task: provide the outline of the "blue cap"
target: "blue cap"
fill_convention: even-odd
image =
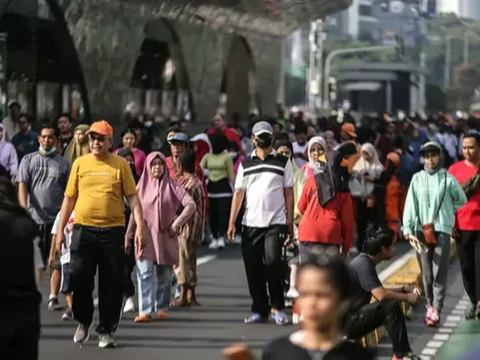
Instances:
[[[188,144],[190,141],[188,135],[185,135],[187,134],[180,132],[178,132],[168,139],[169,144],[170,143],[177,141],[175,142],[183,142]]]
[[[273,133],[273,129],[270,123],[269,123],[265,121],[259,121],[261,122],[257,122],[253,127],[252,132],[254,136],[258,136],[262,134],[268,134],[272,135]]]

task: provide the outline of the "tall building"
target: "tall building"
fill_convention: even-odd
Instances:
[[[480,21],[480,0],[437,0],[436,5],[437,13],[453,13],[460,17],[467,18],[471,18]]]
[[[405,42],[406,46],[414,46],[418,31],[417,24],[418,13],[414,5],[408,5],[401,1],[395,1],[357,0],[353,0],[352,5],[347,9],[330,17],[328,21],[329,25],[329,33],[337,35],[347,35],[356,40],[388,45],[395,41],[395,35],[400,35],[405,38]]]

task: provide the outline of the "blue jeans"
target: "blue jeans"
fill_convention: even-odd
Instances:
[[[160,311],[167,311],[169,306],[170,300],[173,271],[173,267],[168,265],[160,265],[156,264],[152,261],[138,259],[137,262],[137,272],[139,301],[139,313],[148,315],[152,313],[156,313]],[[153,294],[155,294],[155,307],[153,307]]]

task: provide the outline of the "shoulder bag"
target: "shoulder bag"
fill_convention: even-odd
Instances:
[[[431,223],[426,224],[422,225],[422,229],[425,240],[427,245],[436,245],[437,243],[435,235],[434,224],[438,216],[439,212],[444,200],[447,190],[447,175],[445,172],[444,183],[444,191],[433,218]]]

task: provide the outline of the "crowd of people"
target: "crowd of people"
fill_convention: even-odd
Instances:
[[[29,334],[32,345],[39,333],[38,304],[40,297],[36,286],[49,268],[50,294],[46,306],[51,310],[65,310],[61,319],[79,322],[74,338],[75,343],[87,342],[93,321],[95,278],[98,268],[99,347],[116,347],[114,336],[123,312],[138,311],[135,323],[167,319],[170,306],[198,306],[196,260],[197,247],[204,245],[214,252],[224,248],[228,241],[240,244],[252,303],[251,312],[243,321],[248,325],[272,320],[277,326],[291,323],[285,299],[294,299],[302,329],[267,346],[264,359],[307,359],[328,353],[372,359],[369,352],[343,339],[359,339],[381,325],[386,327],[393,345],[393,360],[419,359],[411,350],[400,302],[418,303],[421,291],[413,286],[385,290],[377,275],[376,264],[394,257],[396,241],[409,241],[418,252],[427,304],[425,324],[439,327],[446,289],[451,241],[455,237],[465,288],[472,302],[465,318],[480,319],[479,211],[480,199],[480,123],[474,118],[451,118],[443,114],[425,119],[417,115],[367,116],[357,119],[351,114],[310,119],[300,113],[275,118],[253,115],[243,122],[235,114],[230,128],[222,114],[214,115],[210,129],[189,137],[187,120],[171,124],[162,143],[156,127],[145,121],[129,119],[116,145],[112,126],[103,120],[75,127],[68,113],[33,129],[29,116],[21,113],[18,104],[12,102],[9,115],[0,126],[0,221],[17,242],[12,249],[16,255],[35,259],[36,278],[27,274],[34,264],[8,279],[7,287],[24,289],[12,295],[15,307],[30,306],[23,321],[35,323]],[[36,359],[36,345],[23,353],[21,359]],[[284,251],[287,246],[293,252],[285,265]],[[6,255],[4,264],[12,264],[12,255]],[[66,306],[60,304],[59,293],[64,294]],[[131,279],[136,268],[137,287]]]

